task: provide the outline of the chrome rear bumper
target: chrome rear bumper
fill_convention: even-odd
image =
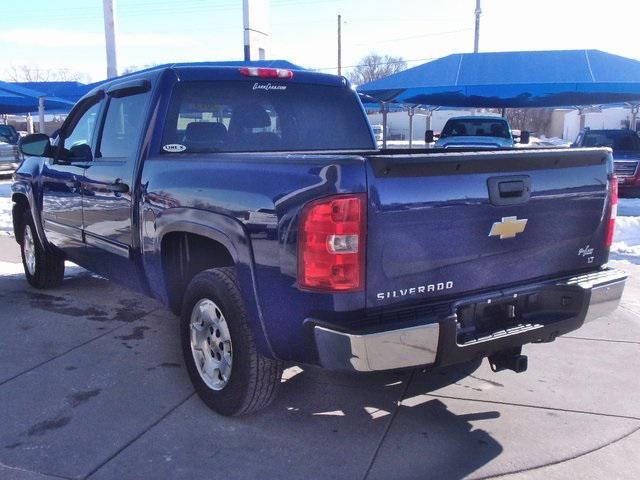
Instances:
[[[618,306],[625,285],[626,275],[614,270],[603,270],[598,272],[540,284],[541,289],[557,286],[583,289],[585,302],[580,314],[573,318],[542,325],[531,325],[502,332],[494,338],[485,339],[471,346],[456,345],[456,314],[439,320],[411,327],[363,334],[345,332],[318,325],[314,326],[314,336],[320,363],[324,368],[365,372],[435,364],[451,364],[487,355],[494,351],[533,342],[550,341],[557,336],[579,328],[586,321],[590,321],[609,314]]]

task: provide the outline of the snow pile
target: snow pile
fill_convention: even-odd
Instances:
[[[11,192],[10,188],[11,184],[8,182],[2,182],[0,185],[0,235],[13,235],[12,214],[12,207]]]
[[[622,258],[630,260],[636,263],[640,263],[640,199],[630,198],[620,198],[618,206],[618,213],[613,242],[611,249],[612,254],[612,258]]]
[[[627,256],[640,257],[640,216],[618,216],[616,220],[616,224],[613,244],[611,248],[611,252]]]
[[[24,274],[22,263],[16,263],[0,261],[0,276],[13,275]]]

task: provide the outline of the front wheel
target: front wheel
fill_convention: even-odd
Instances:
[[[34,287],[40,289],[54,288],[62,283],[64,276],[64,258],[56,253],[46,251],[37,237],[33,220],[30,214],[26,212],[22,224],[22,236],[20,241],[22,261],[26,278],[29,284]]]
[[[273,401],[283,373],[281,362],[264,357],[258,353],[248,321],[247,315],[233,268],[219,268],[201,272],[193,278],[186,291],[181,318],[181,340],[184,358],[190,377],[199,396],[213,410],[223,415],[234,416],[248,414],[264,408]]]

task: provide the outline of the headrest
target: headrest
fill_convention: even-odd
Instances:
[[[234,109],[231,122],[234,128],[263,128],[271,126],[271,119],[270,117],[263,107],[257,104],[243,104],[245,105],[240,105]]]
[[[190,122],[187,126],[185,132],[185,142],[207,142],[221,140],[227,135],[227,129],[223,124],[218,122]]]

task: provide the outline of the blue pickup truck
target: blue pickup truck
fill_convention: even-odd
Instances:
[[[488,149],[511,148],[517,145],[507,118],[494,116],[463,116],[449,118],[445,124],[439,137],[435,143],[435,148],[465,148]],[[518,144],[529,144],[529,132],[521,131]],[[427,143],[434,141],[434,131],[428,130],[424,136]]]
[[[223,415],[241,415],[264,408],[274,397],[286,362],[312,363],[330,369],[366,372],[422,366],[433,369],[488,357],[493,370],[526,370],[523,344],[549,341],[615,309],[624,288],[625,276],[606,267],[614,227],[617,197],[609,149],[537,150],[379,150],[358,97],[343,77],[249,63],[237,66],[174,64],[111,80],[94,89],[79,101],[54,139],[40,133],[24,137],[20,148],[25,157],[13,181],[13,220],[28,282],[35,288],[53,288],[63,281],[65,259],[162,301],[181,318],[180,335],[185,361],[196,390],[207,405]]]

